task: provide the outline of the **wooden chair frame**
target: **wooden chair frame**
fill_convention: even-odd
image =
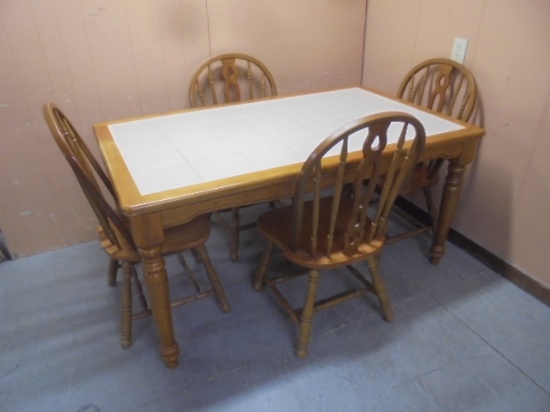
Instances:
[[[472,73],[466,66],[452,60],[444,58],[434,58],[420,63],[411,69],[404,77],[397,91],[397,97],[414,103],[421,106],[447,115],[468,123],[475,111],[477,103],[477,87]],[[446,159],[438,158],[419,164],[412,173],[412,177],[402,190],[402,195],[408,195],[417,191],[422,190],[426,203],[430,223],[426,224],[396,206],[395,211],[403,217],[415,225],[417,229],[389,237],[387,241],[391,243],[412,237],[430,230],[435,233],[438,217],[437,209],[434,202],[432,188],[438,183],[440,170]]]
[[[189,87],[189,99],[192,107],[208,106],[276,96],[277,92],[276,84],[273,76],[265,65],[254,57],[240,53],[227,53],[210,58],[199,67],[191,79]],[[240,224],[239,208],[235,208],[221,212],[231,212],[228,222],[221,213],[216,214],[223,225],[230,238],[230,259],[234,261],[238,260],[239,242],[239,232],[254,227],[256,223]]]
[[[305,162],[298,177],[292,206],[274,209],[261,216],[258,221],[258,228],[268,242],[255,279],[254,288],[259,291],[264,285],[268,285],[292,319],[300,325],[300,334],[296,354],[300,358],[307,356],[314,312],[372,292],[378,297],[384,319],[390,321],[394,318],[391,305],[378,270],[378,259],[385,241],[387,219],[393,204],[405,179],[416,164],[425,144],[425,132],[421,123],[414,117],[401,112],[390,112],[361,118],[336,131],[317,147]],[[286,259],[306,270],[309,275],[307,296],[302,308],[294,310],[277,285],[301,275],[304,271],[272,277],[265,276],[272,256],[273,245],[281,249]],[[327,299],[317,300],[316,296],[321,270],[338,268],[345,267],[362,283],[362,287],[337,294]],[[390,127],[399,127],[400,131],[394,153],[390,160],[384,154]],[[382,170],[386,170],[384,184],[374,211],[371,206],[377,183],[382,175]],[[363,141],[361,156],[349,152],[349,142],[351,138]],[[370,281],[353,265],[365,261],[372,277]],[[332,188],[332,194],[328,196],[321,195],[328,188]],[[352,185],[351,196],[346,188],[350,181]],[[406,140],[407,133],[413,133],[413,140]],[[336,148],[340,152],[333,155]]]
[[[98,234],[102,247],[110,258],[109,269],[109,285],[115,285],[118,268],[122,266],[123,272],[121,332],[121,346],[127,349],[132,343],[132,320],[152,315],[148,306],[135,266],[141,259],[128,226],[118,212],[104,196],[96,177],[102,182],[112,196],[112,203],[116,206],[116,198],[110,180],[76,130],[65,116],[52,102],[44,104],[44,116],[56,143],[72,170],[100,225]],[[214,295],[218,300],[223,311],[228,312],[230,307],[217,273],[208,256],[205,245],[210,233],[210,225],[208,216],[202,216],[181,227],[170,228],[166,234],[166,240],[162,247],[165,254],[176,253],[184,271],[189,277],[195,293],[171,303],[172,308]],[[180,252],[191,249],[196,259],[203,263],[212,288],[212,290],[202,291]],[[132,285],[135,287],[141,308],[140,312],[134,313],[132,306]]]
[[[7,248],[4,244],[0,238],[0,263],[6,260],[11,260],[11,256],[8,249]],[[0,229],[0,233],[1,235],[1,231]]]
[[[274,78],[265,65],[254,57],[240,53],[227,53],[210,58],[199,67],[191,79],[189,87],[189,99],[192,107],[208,106],[268,97],[277,95],[277,90]],[[222,86],[217,89],[217,85]]]

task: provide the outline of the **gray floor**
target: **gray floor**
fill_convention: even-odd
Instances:
[[[243,234],[240,261],[232,264],[227,258],[227,240],[217,225],[207,247],[220,275],[233,308],[230,314],[222,313],[211,298],[175,309],[174,324],[182,352],[179,369],[167,370],[160,360],[156,333],[150,318],[135,322],[135,343],[128,351],[119,348],[119,289],[106,286],[107,258],[95,242],[0,264],[0,411],[407,411],[550,411],[550,310],[450,244],[442,264],[433,267],[427,260],[429,237],[413,239],[386,247],[380,266],[394,306],[395,320],[391,324],[382,320],[373,299],[356,300],[317,315],[309,358],[300,361],[293,356],[296,328],[277,305],[268,290],[258,294],[251,289],[251,278],[263,246],[254,229]],[[168,261],[174,294],[186,285],[175,261]],[[333,287],[344,281],[340,275],[324,275],[322,282]],[[196,274],[204,276],[200,266]]]

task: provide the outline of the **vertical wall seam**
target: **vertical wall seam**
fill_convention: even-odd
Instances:
[[[207,26],[208,44],[208,48],[209,48],[208,52],[209,57],[212,57],[211,40],[210,26],[209,17],[209,11],[208,0],[205,0],[206,18],[207,22]]]
[[[95,93],[98,104],[100,115],[103,121],[106,119],[105,112],[102,102],[99,84],[97,76],[96,67],[96,62],[94,59],[94,55],[91,51],[91,44],[88,29],[84,15],[84,11],[82,5],[83,0],[79,0],[79,6],[81,19],[84,29],[84,35],[86,40],[87,50],[89,54],[91,65],[91,69],[93,80],[95,87]]]
[[[157,17],[159,34],[160,43],[163,57],[162,60],[163,64],[164,78],[167,79],[168,77],[168,69],[166,47],[165,42],[165,38],[163,28],[164,26],[161,21],[160,11],[161,7],[158,0],[156,0]],[[168,89],[168,83],[164,81],[164,90],[163,90],[167,104],[170,110],[174,109],[173,108],[170,93]]]
[[[34,140],[36,141],[37,133],[32,121],[31,109],[29,105],[29,100],[26,94],[21,77],[21,71],[14,53],[14,46],[9,34],[4,23],[4,15],[0,12],[0,18],[2,21],[1,27],[3,27],[10,54],[17,76],[17,81],[21,95],[24,96],[24,102],[23,104],[26,110],[26,114],[25,116],[29,123],[32,127]],[[13,190],[13,186],[9,185],[13,194],[14,192],[13,201],[19,214],[23,209],[19,198]],[[26,218],[21,222],[25,227],[27,233],[33,233],[33,227]],[[17,257],[19,253],[16,249],[11,249],[10,253],[13,258]],[[10,244],[9,237],[9,231],[7,235],[4,227],[4,236],[6,240],[6,243]],[[14,176],[8,176],[8,179],[12,180]],[[29,8],[30,6],[32,11],[32,5],[29,2]],[[34,15],[33,11],[33,22],[35,22]],[[34,241],[32,237],[29,243]],[[36,23],[35,25],[35,29],[37,32]],[[12,243],[12,248],[14,247]]]
[[[364,25],[363,23],[363,38],[361,59],[361,66],[360,85],[364,85],[363,81],[364,79],[365,62],[366,56],[366,38],[367,22],[367,18],[368,0],[365,0]]]
[[[129,14],[128,0],[126,0],[125,5],[125,11],[126,21],[128,33],[130,40],[130,44],[132,57],[132,61],[134,70],[134,76],[136,88],[136,96],[139,108],[139,113],[143,115],[143,104],[142,93],[139,75],[138,65],[137,63],[134,37],[132,34],[131,24],[130,21]]]

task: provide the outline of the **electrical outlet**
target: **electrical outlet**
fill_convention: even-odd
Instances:
[[[465,58],[466,51],[468,42],[468,40],[463,38],[455,38],[454,41],[451,57],[451,59],[460,63],[463,63]]]

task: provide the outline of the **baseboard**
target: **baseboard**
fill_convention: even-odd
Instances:
[[[465,251],[480,262],[532,296],[548,306],[550,306],[550,289],[546,287],[537,281],[484,248],[457,231],[451,228],[449,234],[448,240],[455,245]],[[409,213],[421,222],[429,222],[427,213],[412,203],[403,198],[398,198],[395,203],[402,209]]]

